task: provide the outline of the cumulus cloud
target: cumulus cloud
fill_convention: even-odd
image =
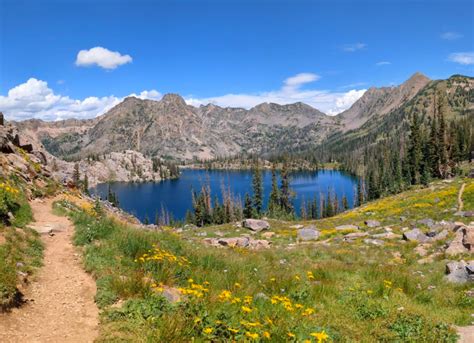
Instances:
[[[474,63],[474,52],[460,52],[456,53],[453,53],[448,56],[449,61],[464,65],[473,65]]]
[[[387,61],[379,61],[381,62],[377,62],[376,65],[377,66],[391,65],[391,62]]]
[[[78,66],[91,66],[96,65],[100,67],[105,69],[110,70],[117,68],[118,66],[132,62],[132,57],[129,55],[123,55],[118,52],[111,51],[105,48],[101,47],[95,47],[88,50],[82,50],[78,52],[75,64]]]
[[[262,92],[254,94],[243,93],[237,94],[227,94],[219,96],[204,98],[189,97],[185,99],[188,104],[195,106],[204,105],[209,103],[225,107],[240,107],[248,109],[264,102],[282,104],[288,104],[298,102],[303,102],[328,114],[334,115],[343,111],[348,108],[365,93],[366,89],[356,90],[354,89],[347,92],[333,92],[325,90],[307,89],[301,89],[301,85],[319,80],[319,75],[307,73],[302,73],[286,79],[283,83],[282,87],[278,90]]]
[[[361,50],[367,47],[367,44],[358,42],[359,43],[347,44],[346,44],[342,46],[342,50],[346,52],[354,52],[360,50]]]
[[[462,34],[455,32],[445,32],[440,35],[440,37],[441,39],[446,40],[456,40],[462,38],[463,36]]]
[[[49,87],[47,82],[35,78],[31,78],[26,82],[10,89],[6,96],[0,96],[0,108],[9,120],[21,120],[33,118],[48,120],[59,120],[73,118],[81,119],[93,118],[106,112],[125,98],[112,95],[103,97],[92,96],[82,99],[74,99],[68,96],[57,94]],[[265,102],[271,102],[281,104],[288,104],[298,102],[303,102],[330,115],[334,115],[343,111],[349,107],[364,94],[365,89],[353,89],[346,92],[334,92],[326,90],[310,89],[303,89],[303,85],[319,80],[319,75],[308,73],[301,73],[284,80],[280,89],[252,94],[243,93],[237,94],[228,94],[206,98],[186,97],[186,103],[196,106],[211,103],[222,106],[250,108]],[[143,99],[160,100],[163,94],[153,89],[127,95]]]
[[[123,98],[114,96],[96,97],[92,96],[81,100],[68,97],[57,94],[48,86],[47,82],[30,77],[28,81],[9,90],[7,96],[0,96],[0,108],[9,120],[21,120],[33,118],[48,120],[58,120],[72,118],[84,119],[85,118],[92,118],[104,113],[114,106],[121,102]],[[130,94],[143,99],[157,99],[161,98],[161,94],[155,90],[146,90],[138,94]]]

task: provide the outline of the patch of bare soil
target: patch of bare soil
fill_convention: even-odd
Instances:
[[[96,286],[92,277],[83,270],[80,255],[72,244],[73,226],[68,218],[56,216],[52,212],[53,199],[33,201],[31,204],[36,222],[31,226],[42,233],[42,238],[45,245],[44,258],[44,265],[38,272],[36,279],[24,292],[24,297],[28,302],[21,307],[14,309],[9,313],[0,315],[0,342],[91,342],[98,336],[98,310],[94,301]]]

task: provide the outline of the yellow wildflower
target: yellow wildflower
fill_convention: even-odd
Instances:
[[[241,284],[237,282],[234,284],[234,287],[239,288],[241,288]]]
[[[238,329],[230,328],[229,326],[228,330],[234,334],[238,333],[240,331]]]
[[[195,324],[197,324],[201,322],[201,318],[197,317],[196,317],[194,321]]]
[[[262,335],[264,338],[269,339],[271,336],[269,332],[265,331],[264,331]]]
[[[252,333],[247,331],[245,335],[250,338],[253,339],[257,339],[259,338],[259,334],[257,333]]]
[[[296,336],[296,335],[290,332],[289,333],[288,331],[287,336],[291,338],[295,338]]]
[[[203,333],[206,334],[210,334],[212,333],[214,329],[209,327],[204,329],[203,328]]]
[[[241,308],[244,313],[248,313],[252,312],[252,309],[246,306],[242,306]]]
[[[311,336],[316,338],[318,343],[321,343],[325,341],[329,336],[325,333],[324,329],[322,332],[314,332],[310,334]]]

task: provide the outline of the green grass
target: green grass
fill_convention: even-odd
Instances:
[[[347,342],[397,341],[402,342],[456,342],[456,336],[451,325],[467,325],[471,322],[472,300],[464,294],[469,285],[451,285],[444,280],[445,261],[442,256],[432,263],[419,265],[411,243],[387,242],[383,247],[367,246],[360,242],[350,243],[334,240],[328,245],[299,245],[289,248],[288,244],[294,240],[296,230],[289,227],[296,222],[271,221],[272,228],[277,234],[273,248],[262,251],[210,247],[201,243],[196,233],[203,229],[210,237],[220,230],[225,236],[235,236],[247,232],[231,225],[192,230],[177,234],[171,231],[155,232],[136,229],[106,218],[96,218],[65,203],[76,226],[75,243],[83,248],[86,269],[96,277],[98,289],[96,300],[102,311],[101,333],[99,341],[167,342],[252,340],[252,336],[264,341],[267,332],[273,342],[316,340],[310,333],[326,332],[329,341]],[[366,218],[381,220],[383,224],[393,226],[395,231],[412,221],[428,217],[436,220],[452,218],[452,212],[442,212],[454,206],[461,179],[451,183],[436,183],[433,189],[418,189],[371,203],[333,218],[311,222],[319,228],[328,230],[328,238],[342,235],[331,231],[334,226],[346,223],[362,224]],[[163,299],[162,290],[180,288],[185,295],[180,302],[172,304]],[[407,222],[401,224],[398,216],[407,216]],[[121,307],[110,306],[120,300],[124,303]],[[471,193],[464,200],[469,207]],[[470,188],[474,182],[465,180]]]
[[[36,268],[42,266],[42,260],[43,246],[37,232],[26,227],[2,226],[0,229],[0,235],[4,244],[0,244],[0,311],[7,310],[12,306],[17,305],[18,295],[17,286],[19,282],[18,277],[18,273],[25,273],[29,275],[33,274]],[[27,203],[23,203],[19,211],[20,215],[17,215],[14,222],[16,222],[23,226],[27,224],[27,219],[31,217],[31,210]]]

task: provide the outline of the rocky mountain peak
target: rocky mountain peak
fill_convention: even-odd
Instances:
[[[173,104],[182,106],[186,106],[186,103],[184,99],[178,94],[172,93],[168,93],[167,95],[166,93],[160,101],[166,104]]]
[[[406,81],[400,86],[406,86],[417,87],[426,85],[429,81],[431,81],[428,77],[423,74],[419,72],[416,72]]]

